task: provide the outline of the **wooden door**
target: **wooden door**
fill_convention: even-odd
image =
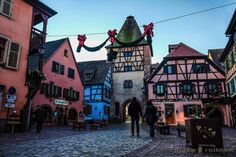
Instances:
[[[174,124],[175,122],[175,113],[174,104],[165,104],[165,122],[168,124]]]

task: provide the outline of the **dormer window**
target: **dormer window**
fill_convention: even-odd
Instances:
[[[86,81],[88,81],[92,79],[92,73],[85,73],[85,75],[84,76]]]
[[[204,63],[197,63],[192,65],[193,73],[205,73],[210,71],[209,65]]]

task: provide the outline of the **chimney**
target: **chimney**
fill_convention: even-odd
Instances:
[[[179,44],[171,44],[173,45],[169,45],[169,53],[171,53],[173,51],[178,48]]]

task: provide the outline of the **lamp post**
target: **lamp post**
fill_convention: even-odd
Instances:
[[[35,88],[33,84],[32,86],[32,79],[33,79],[35,78],[30,78],[30,82],[28,88],[28,104],[29,102],[28,110],[27,127],[27,131],[31,130],[30,129],[30,123],[31,115],[32,103],[33,93],[37,91],[37,89],[32,89]],[[40,77],[40,86],[41,84],[41,78],[40,74],[42,71],[43,58],[45,47],[46,46],[42,45],[37,49],[38,57],[39,57],[38,60],[38,65],[37,69],[40,73],[36,76],[39,77]]]

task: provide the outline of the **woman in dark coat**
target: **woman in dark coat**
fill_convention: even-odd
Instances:
[[[155,122],[159,119],[158,118],[156,115],[157,111],[156,107],[154,107],[151,101],[148,101],[146,107],[145,113],[143,118],[147,118],[146,119],[147,124],[150,126],[150,137],[154,137],[154,126]]]

